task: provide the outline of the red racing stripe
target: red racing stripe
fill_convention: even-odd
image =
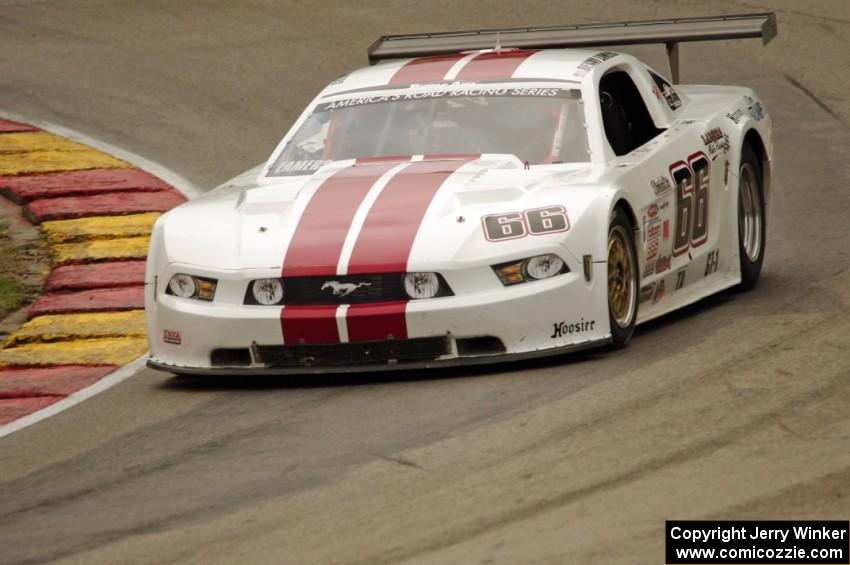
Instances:
[[[384,340],[389,338],[396,339],[407,339],[407,329],[405,316],[406,306],[406,301],[398,301],[385,303],[365,304],[352,304],[347,311],[346,320],[349,342],[363,341]]]
[[[372,206],[365,220],[352,252],[348,268],[348,274],[392,272],[402,273],[406,271],[411,250],[423,218],[436,193],[450,175],[468,161],[455,160],[451,161],[425,161],[413,163],[390,180]],[[346,319],[349,341],[385,340],[391,335],[395,339],[407,339],[406,310],[406,300],[388,303],[351,305],[348,309]]]
[[[286,344],[296,344],[300,343],[317,344],[338,343],[340,339],[335,315],[337,309],[337,305],[311,305],[307,306],[285,306],[281,312],[281,320],[284,342]]]
[[[380,177],[398,163],[394,162],[383,162],[368,165],[351,167],[339,171],[324,181],[314,194],[301,216],[284,258],[282,273],[284,277],[307,276],[334,276],[345,239],[357,210],[367,193]]]
[[[354,246],[348,266],[348,274],[405,272],[410,252],[424,215],[434,196],[448,177],[468,160],[447,160],[443,161],[423,161],[413,163],[393,177],[383,189],[369,211]]]
[[[513,50],[503,50],[499,52],[491,52],[483,53],[474,58],[461,68],[456,78],[458,80],[474,81],[500,79],[509,79],[521,64],[537,51]]]
[[[308,276],[334,276],[345,239],[357,210],[366,194],[380,177],[397,164],[397,161],[350,167],[339,171],[324,181],[316,191],[301,216],[284,258],[282,272],[283,277]],[[281,310],[281,320],[284,343],[336,343],[340,341],[335,315],[337,306],[287,306]]]
[[[431,57],[427,57],[414,59],[402,66],[391,78],[389,84],[394,85],[436,82],[442,81],[447,73],[455,63],[466,55],[460,53],[455,54]]]

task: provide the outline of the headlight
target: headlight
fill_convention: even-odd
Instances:
[[[165,293],[183,298],[193,298],[206,301],[212,301],[214,297],[217,281],[213,279],[198,277],[180,273],[171,276]]]
[[[280,303],[283,299],[284,291],[280,279],[274,278],[254,280],[251,289],[252,295],[254,299],[258,304],[265,305],[272,305]]]
[[[413,272],[404,274],[404,289],[408,296],[413,299],[422,299],[435,297],[440,292],[440,281],[436,273],[418,272]]]
[[[549,278],[560,273],[564,266],[564,261],[556,255],[552,254],[547,254],[536,256],[529,259],[526,264],[525,269],[528,276],[534,279],[542,279]]]
[[[508,286],[533,280],[538,280],[552,277],[569,271],[564,261],[558,256],[554,254],[545,254],[517,261],[492,266],[503,285]]]

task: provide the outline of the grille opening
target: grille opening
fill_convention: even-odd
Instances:
[[[460,338],[456,339],[457,348],[459,356],[472,356],[489,355],[505,353],[506,349],[503,343],[499,338],[492,336],[481,336],[469,338]]]
[[[397,363],[433,360],[451,352],[449,339],[445,336],[434,337],[327,344],[299,344],[272,346],[256,345],[255,352],[258,362],[274,367],[333,366]]]
[[[214,366],[246,366],[251,365],[252,361],[249,349],[245,348],[220,348],[212,351],[211,356],[211,364]]]

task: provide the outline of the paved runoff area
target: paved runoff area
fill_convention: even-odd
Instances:
[[[0,108],[60,124],[154,161],[208,189],[263,161],[311,97],[332,80],[366,62],[366,48],[381,34],[777,11],[779,36],[764,48],[757,39],[681,45],[682,83],[747,85],[756,90],[774,120],[776,149],[775,191],[763,277],[753,293],[724,293],[640,328],[624,351],[470,370],[288,379],[181,379],[148,369],[46,420],[0,439],[0,561],[82,563],[500,563],[663,564],[666,519],[848,519],[850,515],[850,128],[850,75],[847,63],[850,3],[844,0],[656,0],[652,2],[580,0],[333,0],[306,2],[207,0],[0,0]],[[128,289],[129,272],[84,275],[58,267],[51,279],[74,292],[95,292],[84,281],[112,277]],[[623,48],[664,72],[664,48]],[[57,241],[81,225],[74,222],[44,235]],[[70,381],[86,366],[54,373]]]
[[[41,229],[51,254],[53,267],[41,295],[29,309],[26,322],[8,337],[0,350],[0,426],[39,410],[91,385],[147,351],[143,307],[144,264],[151,229],[158,215],[186,199],[160,179],[104,152],[16,121],[0,119],[0,194],[21,206],[22,216]]]

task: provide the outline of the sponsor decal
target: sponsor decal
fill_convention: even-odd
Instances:
[[[677,271],[676,276],[676,280],[674,290],[677,291],[684,287],[686,276],[686,269],[684,268]]]
[[[347,283],[342,283],[335,281],[325,281],[321,287],[321,291],[330,290],[334,296],[341,297],[348,296],[360,288],[372,286],[371,282]]]
[[[675,110],[681,107],[682,103],[680,98],[674,89],[668,84],[664,83],[662,87],[662,94],[664,98],[671,110]]]
[[[647,260],[655,258],[657,256],[659,249],[659,239],[655,239],[647,242],[647,250],[646,254]]]
[[[750,96],[744,96],[748,103],[747,111],[755,121],[761,121],[764,117],[764,111],[763,107],[760,102],[756,100]]]
[[[666,175],[662,175],[650,181],[651,186],[656,197],[664,195],[668,193],[672,190],[673,186],[670,180]]]
[[[163,341],[168,344],[181,345],[182,343],[182,338],[180,332],[176,330],[163,329]]]
[[[640,291],[640,296],[639,301],[641,304],[647,302],[652,299],[655,289],[655,283],[642,287]]]
[[[658,97],[663,96],[665,101],[671,110],[675,110],[682,106],[681,99],[671,85],[664,79],[660,76],[650,71],[649,73],[653,81],[653,93]]]
[[[273,175],[277,176],[296,175],[314,172],[326,164],[331,162],[331,160],[298,160],[294,161],[286,161],[274,169]]]
[[[359,106],[393,102],[431,99],[498,96],[502,97],[548,97],[573,98],[577,96],[571,91],[553,87],[529,88],[494,87],[461,83],[461,88],[443,88],[413,89],[405,92],[382,95],[357,96],[318,104],[312,113],[318,113]]]
[[[580,321],[573,323],[568,323],[565,321],[557,322],[553,324],[554,330],[550,338],[553,339],[563,337],[570,334],[581,333],[594,330],[595,320],[586,321],[582,317]]]
[[[707,131],[701,135],[702,140],[704,145],[708,146],[711,142],[719,140],[723,137],[723,132],[718,126]]]
[[[646,264],[643,273],[644,278],[651,276],[655,273],[655,266],[656,260],[650,260],[646,262]]]
[[[706,264],[704,274],[706,277],[716,272],[719,264],[719,248],[712,251],[707,255],[706,260]]]
[[[658,274],[667,270],[671,269],[671,255],[661,256],[656,260],[654,273]]]
[[[617,56],[619,53],[609,52],[600,52],[586,59],[579,64],[573,76],[583,77],[589,73],[593,68],[605,61]]]
[[[701,138],[708,151],[711,160],[715,160],[719,155],[728,153],[731,146],[728,134],[724,133],[719,127],[715,127],[702,134]]]
[[[662,237],[664,241],[668,241],[670,234],[670,223],[668,219],[664,219],[662,225]]]
[[[657,304],[663,299],[665,292],[665,282],[662,278],[662,280],[658,281],[655,287],[655,292],[652,300],[653,304]]]
[[[514,212],[486,215],[481,218],[485,237],[487,241],[494,242],[521,238],[527,235],[535,236],[568,231],[571,227],[564,205],[554,205],[541,208],[531,209],[520,212]]]
[[[661,231],[662,223],[660,218],[656,218],[648,222],[647,229],[647,237],[649,240],[656,239],[661,235]]]
[[[647,211],[647,215],[649,219],[655,219],[658,214],[659,210],[659,206],[655,203],[654,203],[648,207]]]
[[[750,116],[756,121],[761,121],[765,116],[764,108],[761,103],[750,96],[745,96],[746,106],[742,108],[738,108],[734,112],[725,114],[727,118],[737,125],[745,114]]]
[[[726,116],[729,119],[735,124],[739,124],[740,120],[747,111],[744,109],[738,109],[731,113],[727,113]]]

